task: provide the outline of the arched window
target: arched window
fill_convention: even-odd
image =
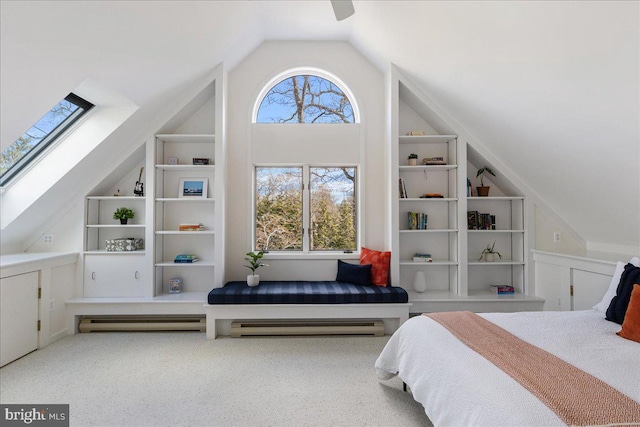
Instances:
[[[256,123],[358,123],[357,110],[342,85],[329,78],[313,73],[289,73],[277,77],[277,83],[269,87],[261,101],[254,116]]]

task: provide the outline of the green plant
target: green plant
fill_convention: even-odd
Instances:
[[[476,178],[479,177],[480,177],[480,182],[482,187],[484,187],[483,178],[484,173],[487,173],[493,176],[497,176],[495,174],[489,167],[485,166],[478,170],[477,173]]]
[[[486,253],[489,253],[498,255],[499,258],[502,259],[502,255],[494,249],[495,247],[496,241],[494,241],[493,244],[487,245],[487,246],[482,252],[478,260],[481,260]]]
[[[260,267],[267,267],[268,265],[263,263],[260,261],[264,255],[263,250],[258,252],[250,252],[246,253],[246,257],[243,259],[249,263],[249,265],[243,265],[248,268],[249,268],[254,275],[256,270]]]
[[[135,214],[133,210],[125,207],[121,207],[116,210],[113,215],[113,219],[117,219],[124,220],[131,218],[134,218]]]
[[[408,159],[417,159],[418,157],[418,155],[414,153],[411,153],[408,157]]]

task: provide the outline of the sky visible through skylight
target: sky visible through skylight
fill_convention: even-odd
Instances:
[[[66,100],[63,100],[55,106],[19,138],[2,152],[0,163],[0,177],[2,176],[14,166],[50,134],[70,117],[80,107]]]

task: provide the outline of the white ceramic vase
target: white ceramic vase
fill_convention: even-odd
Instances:
[[[249,274],[247,277],[247,285],[251,287],[257,286],[259,284],[260,280],[260,276],[257,274]]]
[[[425,274],[423,271],[417,271],[414,277],[414,279],[413,286],[416,291],[421,293],[426,291],[427,290],[427,286]]]

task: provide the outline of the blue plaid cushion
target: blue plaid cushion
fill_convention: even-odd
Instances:
[[[343,304],[366,303],[408,303],[408,294],[403,288],[387,286],[387,287],[356,285],[347,282],[329,281],[261,281],[258,287],[250,287],[243,281],[227,282],[224,287],[213,289],[208,295],[208,304]]]

